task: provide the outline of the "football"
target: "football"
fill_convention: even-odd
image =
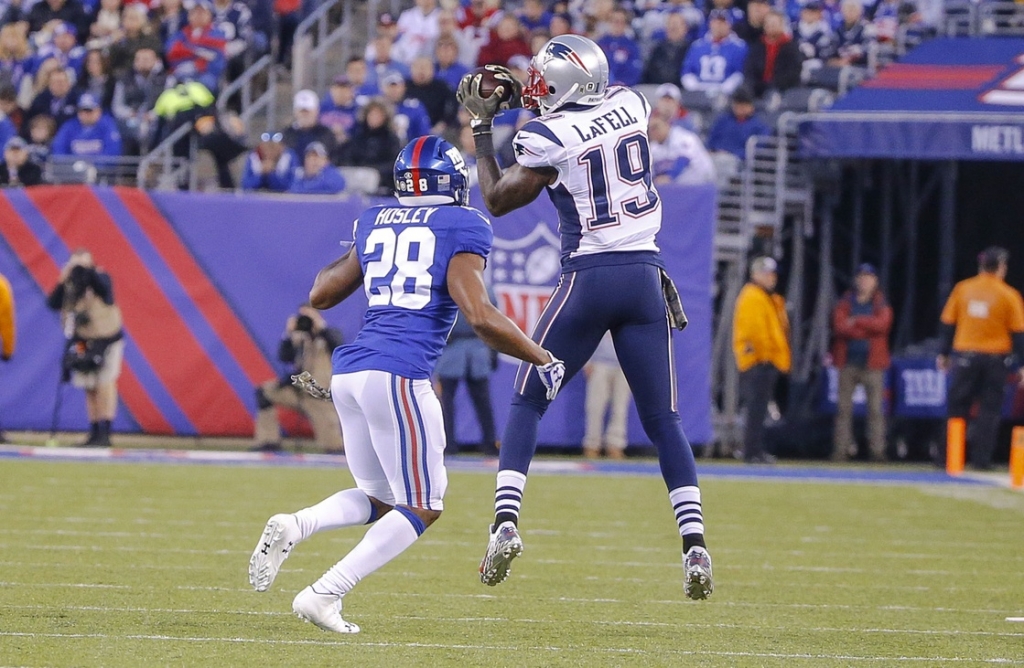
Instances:
[[[493,66],[483,66],[472,70],[469,74],[474,77],[477,74],[481,74],[480,93],[483,97],[490,97],[499,86],[504,88],[499,108],[503,110],[519,106],[519,101],[513,101],[513,92],[507,83],[497,78],[495,72],[490,68]]]

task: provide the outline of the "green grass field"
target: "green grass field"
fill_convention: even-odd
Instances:
[[[314,503],[352,481],[345,470],[133,464],[63,463],[5,460],[0,461],[0,666],[665,666],[946,666],[1024,663],[1024,626],[1003,620],[1024,613],[1024,496],[1004,489],[961,486],[923,487],[717,480],[703,481],[709,545],[715,561],[716,593],[708,602],[690,602],[682,596],[680,546],[661,481],[653,477],[531,476],[522,523],[526,551],[506,583],[492,589],[478,583],[477,567],[486,540],[493,476],[453,472],[443,517],[409,552],[363,582],[345,601],[345,617],[363,626],[359,636],[330,635],[291,616],[292,596],[341,557],[363,535],[359,528],[319,535],[297,548],[269,593],[257,595],[246,584],[247,560],[268,515]]]

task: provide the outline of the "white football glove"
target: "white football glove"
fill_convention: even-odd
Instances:
[[[536,366],[540,379],[547,389],[546,397],[548,401],[554,400],[558,393],[565,375],[565,367],[564,362],[554,357],[554,355],[548,352],[551,361],[546,364]]]

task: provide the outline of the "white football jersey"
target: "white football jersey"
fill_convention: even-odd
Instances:
[[[573,258],[607,252],[638,251],[659,251],[654,238],[661,226],[662,208],[658,194],[652,183],[650,148],[647,134],[650,106],[642,95],[626,87],[612,86],[600,104],[589,106],[570,105],[557,112],[528,121],[514,136],[513,146],[518,163],[529,168],[552,167],[558,171],[557,179],[547,190],[558,212],[563,266]]]

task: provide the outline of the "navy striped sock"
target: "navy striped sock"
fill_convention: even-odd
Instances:
[[[501,470],[497,476],[495,499],[495,528],[506,520],[518,525],[519,514],[527,476],[517,471],[509,470]]]

